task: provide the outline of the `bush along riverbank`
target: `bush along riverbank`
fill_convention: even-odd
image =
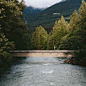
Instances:
[[[14,58],[10,58],[10,59],[7,63],[7,60],[2,60],[4,61],[0,63],[0,77],[2,77],[2,75],[3,75],[5,71],[9,70],[9,69],[13,64],[17,64],[15,63],[21,58],[14,57],[16,58],[12,57]]]
[[[67,59],[63,62],[65,63],[74,65],[85,66],[86,68],[86,58],[82,60],[83,59],[71,58],[69,59]]]
[[[59,44],[59,49],[64,50],[79,50],[79,53],[76,54],[77,57],[66,60],[65,63],[78,64],[76,65],[86,66],[86,4],[85,0],[82,0],[82,3],[78,11],[79,12],[75,11],[70,17],[70,21],[68,27],[68,34],[62,38],[61,39],[60,46]]]
[[[17,65],[19,60],[21,59],[25,59],[25,57],[20,57],[22,58],[17,57],[13,57],[8,61],[10,62],[4,61],[1,63],[0,64],[0,76],[1,78],[3,74],[8,70],[9,70],[9,68],[13,65]]]
[[[24,39],[28,38],[26,36],[27,33],[25,32],[29,29],[27,29],[27,25],[24,21],[24,13],[23,15],[24,10],[26,7],[23,1],[24,0],[20,0],[22,1],[20,2],[17,0],[0,0],[0,77],[4,72],[5,71],[12,65],[13,61],[15,61],[13,57],[12,59],[11,53],[8,51],[15,49],[22,49],[22,50],[26,48],[27,47],[26,44],[26,40]]]
[[[4,62],[0,63],[0,78],[4,72],[9,69],[12,63],[12,61],[6,62],[8,61],[2,61]]]

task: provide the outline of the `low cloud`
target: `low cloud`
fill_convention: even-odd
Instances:
[[[32,6],[38,8],[43,8],[51,6],[61,1],[62,0],[24,0],[26,5],[28,6]],[[20,1],[22,0],[18,0]]]

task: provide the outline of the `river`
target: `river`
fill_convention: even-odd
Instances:
[[[65,59],[60,59],[52,57],[28,57],[26,58],[20,59],[18,62],[13,65],[12,65],[10,69],[4,73],[2,78],[0,78],[0,86],[86,86],[86,67],[76,66],[78,65],[64,64],[63,61]]]

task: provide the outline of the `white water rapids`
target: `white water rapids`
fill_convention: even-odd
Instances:
[[[63,58],[62,60],[57,58],[51,57],[28,57],[24,59],[20,59],[16,64],[12,65],[10,69],[9,69],[5,74],[4,73],[2,78],[0,78],[0,86],[86,86],[86,67],[76,66],[78,65],[64,64],[63,62]]]

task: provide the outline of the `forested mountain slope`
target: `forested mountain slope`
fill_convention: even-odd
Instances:
[[[68,16],[72,13],[74,13],[72,12],[76,9],[77,11],[78,9],[79,8],[81,4],[81,0],[66,0],[66,1],[58,3],[48,8],[40,13],[39,16],[52,15],[54,13],[60,13],[60,15],[66,15],[64,16],[68,15]]]
[[[34,17],[35,16],[43,10],[43,9],[31,7],[30,5],[30,7],[26,7],[26,8],[23,13],[25,16],[25,21],[30,22],[28,21],[33,21]]]
[[[65,20],[69,21],[69,19],[70,15],[75,11],[73,10],[78,10],[81,4],[81,0],[68,0],[61,2],[54,5],[46,9],[41,12],[36,16],[35,15],[35,19],[34,17],[33,20],[28,22],[28,24],[29,28],[33,27],[34,28],[39,27],[37,26],[41,25],[46,29],[52,29],[53,26],[56,20],[58,20],[62,17],[60,16],[64,16],[65,18]]]

